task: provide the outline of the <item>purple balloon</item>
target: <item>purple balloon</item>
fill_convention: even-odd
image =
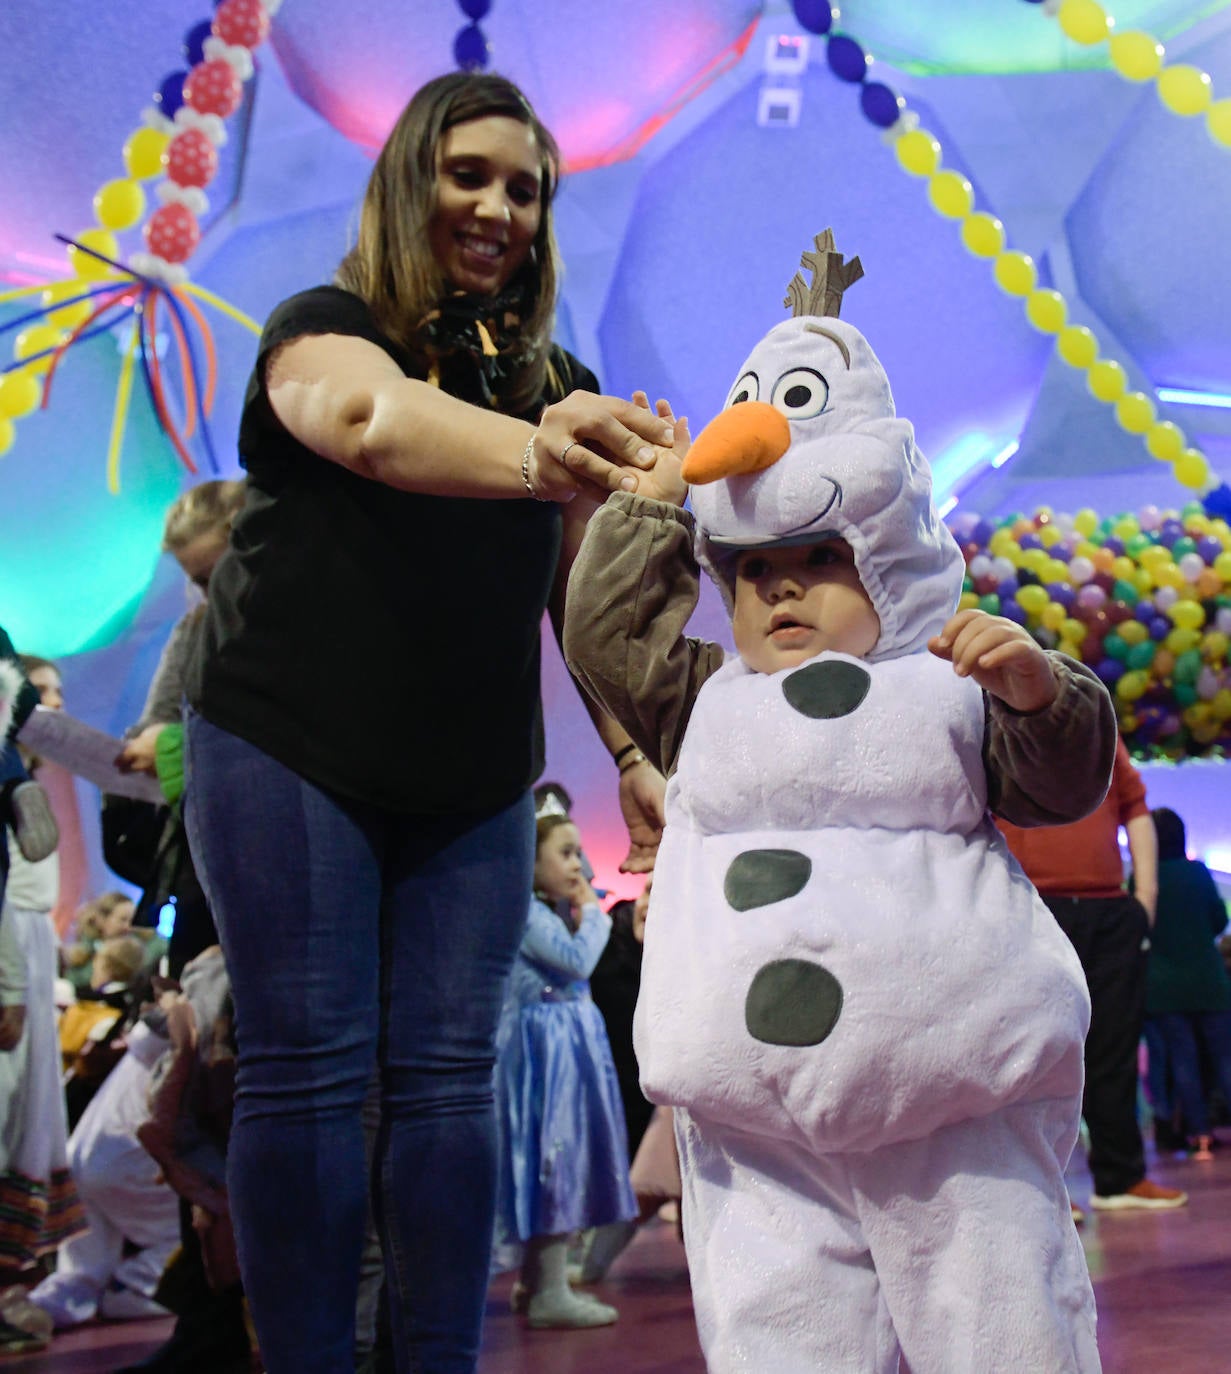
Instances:
[[[869,65],[867,57],[859,43],[845,35],[834,35],[828,40],[826,52],[827,61],[834,74],[844,81],[852,83],[860,83],[864,81]]]
[[[176,71],[165,77],[154,94],[153,98],[161,113],[168,118],[173,118],[176,112],[183,104],[183,86],[188,74],[186,71]]]
[[[1170,549],[1185,534],[1182,524],[1174,519],[1168,519],[1163,522],[1158,532],[1159,538],[1158,542]]]
[[[1151,639],[1160,641],[1166,638],[1173,628],[1172,622],[1167,618],[1156,615],[1147,626]]]
[[[212,20],[202,20],[189,29],[185,35],[183,41],[182,49],[187,65],[191,69],[204,60],[204,43],[212,34]]]
[[[971,541],[981,546],[985,546],[995,530],[996,526],[985,519],[980,519],[970,534]]]
[[[1021,536],[1019,540],[1019,545],[1023,550],[1028,549],[1040,549],[1044,547],[1040,538],[1037,534],[1029,533]]]
[[[1072,607],[1076,599],[1076,594],[1073,588],[1066,583],[1053,582],[1046,585],[1046,589],[1051,599],[1068,609]]]
[[[1108,657],[1100,660],[1095,669],[1098,676],[1108,686],[1112,685],[1125,673],[1125,665],[1116,659]]]
[[[471,24],[462,28],[455,37],[453,51],[455,62],[460,69],[467,71],[478,71],[486,67],[489,59],[489,46],[486,38],[477,25]]]
[[[862,112],[869,121],[880,128],[890,128],[896,123],[905,105],[904,99],[883,83],[873,82],[866,82],[862,86],[860,100]]]
[[[1123,542],[1118,538],[1111,536],[1104,541],[1102,547],[1110,551],[1117,557],[1124,555],[1125,550]]]
[[[1023,626],[1027,619],[1027,613],[1014,598],[1007,600],[1002,600],[1000,611],[1001,616]]]
[[[485,18],[490,11],[491,5],[491,0],[458,0],[459,6],[464,15],[472,21],[477,22]]]
[[[1218,539],[1212,536],[1203,536],[1197,541],[1196,551],[1207,565],[1212,564],[1222,551],[1222,544]]]
[[[829,32],[834,21],[833,7],[825,0],[793,0],[792,6],[796,19],[805,30],[815,34],[822,35]]]
[[[1005,579],[998,584],[997,589],[997,593],[1003,601],[1011,600],[1015,598],[1019,585],[1016,576]]]
[[[1157,609],[1149,598],[1141,598],[1134,608],[1134,615],[1137,620],[1148,626],[1157,615]]]

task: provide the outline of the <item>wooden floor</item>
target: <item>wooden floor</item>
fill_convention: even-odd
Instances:
[[[1223,1374],[1231,1370],[1231,1131],[1211,1163],[1168,1157],[1151,1162],[1152,1178],[1190,1191],[1190,1206],[1172,1213],[1090,1213],[1082,1233],[1097,1297],[1104,1374]],[[480,1374],[704,1374],[693,1323],[684,1255],[672,1228],[656,1221],[640,1233],[599,1292],[622,1311],[617,1326],[589,1332],[531,1332],[507,1310],[508,1276],[492,1286]],[[105,1374],[153,1349],[166,1337],[169,1322],[97,1324],[56,1337],[48,1351],[35,1355],[0,1357],[0,1374]],[[1091,1188],[1083,1162],[1074,1162],[1069,1179],[1074,1199],[1085,1206]]]

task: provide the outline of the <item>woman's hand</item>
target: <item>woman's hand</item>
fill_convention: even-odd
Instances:
[[[674,438],[670,421],[631,401],[576,390],[561,401],[544,409],[535,434],[527,467],[530,485],[541,498],[561,502],[570,501],[579,491],[588,490],[601,497],[611,490],[638,490],[641,472],[654,466],[662,455],[671,452]]]
[[[156,773],[155,761],[157,740],[166,727],[165,723],[150,726],[125,743],[124,747],[115,760],[115,766],[122,772],[141,772],[153,775]]]
[[[1054,702],[1059,690],[1050,659],[1025,628],[1013,621],[972,609],[957,612],[938,635],[929,640],[928,649],[938,657],[951,662],[958,677],[969,676],[983,689],[1002,700],[1015,711],[1029,713],[1044,710]]]
[[[665,820],[664,804],[666,783],[662,774],[647,760],[622,770],[619,780],[619,804],[630,836],[630,847],[627,855],[620,865],[620,871],[628,873],[647,873],[652,871]]]

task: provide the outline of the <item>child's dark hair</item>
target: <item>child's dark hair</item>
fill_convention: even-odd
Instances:
[[[1162,807],[1151,812],[1158,838],[1158,859],[1163,860],[1186,857],[1186,829],[1181,817],[1171,809]]]

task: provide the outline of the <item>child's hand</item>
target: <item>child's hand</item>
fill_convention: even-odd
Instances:
[[[981,687],[1018,712],[1030,713],[1046,709],[1057,697],[1058,687],[1049,657],[1024,627],[1010,620],[968,608],[954,615],[940,633],[929,640],[928,648],[935,656],[951,662],[958,677],[970,676]]]
[[[579,923],[582,909],[588,905],[598,905],[598,896],[589,882],[582,873],[575,880],[569,895],[576,922]]]
[[[655,460],[651,467],[636,474],[637,494],[682,506],[689,490],[681,475],[682,463],[692,443],[686,417],[675,418],[668,402],[660,398],[655,407],[657,415],[673,424],[673,447],[654,446]],[[641,390],[633,392],[632,401],[643,409],[650,409],[647,393]]]

